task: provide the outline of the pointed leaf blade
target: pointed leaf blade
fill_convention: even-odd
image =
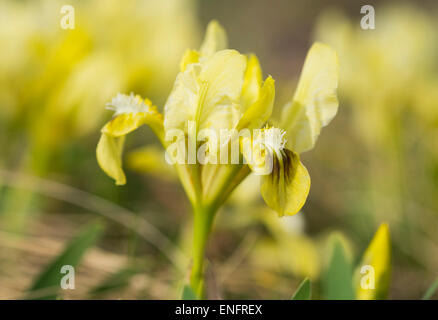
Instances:
[[[309,279],[307,278],[305,278],[296,291],[291,299],[292,300],[311,300],[311,283]]]
[[[64,275],[60,271],[63,266],[68,265],[76,268],[85,252],[97,242],[103,231],[103,227],[101,223],[93,223],[84,229],[74,238],[69,242],[63,252],[52,260],[49,264],[37,277],[33,284],[28,291],[28,298],[33,299],[40,299],[49,300],[57,298],[57,293],[61,287],[60,284],[61,279]]]

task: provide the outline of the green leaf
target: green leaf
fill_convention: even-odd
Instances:
[[[291,299],[292,300],[311,300],[311,283],[309,279],[307,278],[305,278],[296,291]]]
[[[428,289],[424,295],[422,299],[423,300],[428,300],[433,296],[435,292],[438,288],[438,278],[437,278]]]
[[[198,299],[196,295],[192,289],[189,285],[184,285],[182,293],[181,300],[198,300]]]
[[[323,281],[323,288],[324,298],[330,300],[354,300],[354,294],[352,282],[352,265],[347,255],[343,244],[340,237],[336,236],[332,238],[331,249],[332,247],[332,254],[328,268],[325,273]]]
[[[87,250],[94,245],[102,233],[103,227],[101,223],[94,223],[84,228],[81,232],[69,242],[63,252],[52,260],[48,265],[37,277],[33,284],[28,291],[27,296],[28,299],[40,299],[49,300],[57,298],[57,294],[60,288],[60,284],[61,280],[64,275],[61,271],[61,268],[66,265],[76,267],[79,263],[82,257]]]
[[[90,290],[89,294],[93,297],[100,296],[109,292],[114,292],[112,291],[118,290],[129,285],[129,283],[132,277],[140,272],[139,268],[128,266],[130,267],[125,267],[121,269],[115,273],[106,278],[96,286]]]

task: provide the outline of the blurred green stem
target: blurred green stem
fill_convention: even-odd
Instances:
[[[193,263],[191,272],[190,283],[193,290],[198,297],[202,299],[204,296],[204,284],[205,266],[204,261],[205,251],[212,228],[212,226],[216,210],[210,207],[200,205],[196,205],[193,207],[194,219],[194,227],[193,250]]]

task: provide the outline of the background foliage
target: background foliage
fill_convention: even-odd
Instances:
[[[152,299],[179,298],[184,290],[181,279],[187,276],[191,236],[191,217],[189,207],[171,169],[164,164],[164,156],[156,151],[151,133],[146,129],[127,142],[128,185],[118,188],[98,167],[94,152],[101,126],[112,116],[103,107],[117,92],[134,92],[150,98],[161,108],[171,88],[184,49],[198,47],[205,26],[212,18],[219,21],[227,28],[231,46],[244,53],[256,52],[266,75],[270,73],[280,86],[276,96],[280,106],[292,94],[306,53],[312,42],[318,40],[328,43],[338,51],[341,65],[340,104],[338,115],[321,137],[314,151],[302,157],[311,175],[312,185],[308,202],[298,215],[280,219],[263,205],[255,177],[247,179],[219,215],[208,251],[211,260],[208,279],[211,298],[286,299],[302,284],[296,296],[308,297],[307,276],[312,284],[312,298],[354,298],[352,284],[348,282],[379,225],[387,221],[391,232],[392,254],[392,273],[389,295],[391,299],[421,298],[438,276],[438,147],[438,69],[437,8],[434,1],[409,2],[371,1],[376,11],[376,30],[360,30],[360,4],[353,1],[262,1],[201,0],[131,1],[73,1],[76,15],[76,30],[62,30],[59,25],[62,1],[18,1],[0,0],[0,298],[113,298]],[[65,257],[78,264],[75,290],[51,290],[57,281],[54,271]],[[94,224],[97,216],[106,222]],[[426,295],[437,298],[432,289]]]

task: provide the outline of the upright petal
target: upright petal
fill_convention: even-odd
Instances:
[[[214,54],[215,52],[227,49],[228,45],[227,35],[224,29],[217,21],[213,20],[208,24],[206,34],[203,42],[200,49],[200,52],[202,56],[208,57]]]
[[[200,80],[202,84],[201,95],[197,109],[196,120],[199,124],[199,128],[231,129],[235,127],[241,116],[239,100],[242,89],[244,74],[246,67],[246,57],[234,50],[224,50],[216,53],[203,66],[200,76]]]
[[[244,111],[258,99],[261,86],[262,82],[262,71],[258,60],[255,55],[251,54],[247,60],[247,67],[245,73],[243,86],[242,90],[241,99],[242,110]]]
[[[261,89],[257,99],[253,102],[245,112],[240,120],[237,128],[238,130],[246,128],[251,129],[261,128],[268,120],[272,113],[275,97],[275,83],[273,78],[269,76],[265,81]]]
[[[164,126],[166,131],[172,129],[179,129],[187,133],[188,125],[188,121],[195,121],[198,130],[207,129],[229,129],[234,128],[241,116],[239,101],[246,64],[246,58],[235,50],[224,50],[216,53],[209,58],[203,60],[199,63],[189,64],[184,72],[182,72],[178,75],[171,93],[165,105],[165,113]]]
[[[200,55],[198,51],[194,50],[186,50],[180,63],[180,71],[183,72],[185,71],[188,65],[199,62]]]
[[[200,93],[201,84],[199,80],[199,75],[201,67],[199,63],[187,65],[185,71],[178,74],[171,92],[164,107],[164,127],[166,132],[172,129],[179,129],[187,133],[187,121],[194,121]]]
[[[288,147],[298,153],[306,151],[313,148],[320,133],[322,127],[327,126],[337,113],[338,105],[337,93],[339,66],[336,52],[327,45],[320,43],[315,43],[311,48],[307,56],[295,94],[292,100],[284,106],[281,122],[280,126],[288,131],[287,142]]]

